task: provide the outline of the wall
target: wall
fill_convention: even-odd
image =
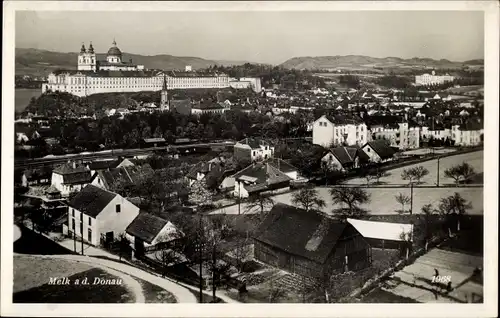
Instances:
[[[371,162],[375,162],[377,163],[382,161],[379,155],[378,155],[368,144],[363,147],[362,146],[362,150],[369,156]]]
[[[329,120],[328,121],[324,115],[314,122],[313,127],[313,144],[320,145],[324,147],[328,147],[332,143],[334,134],[334,126]]]
[[[320,160],[325,164],[331,169],[338,169],[342,171],[345,171],[340,162],[332,153],[328,153]]]
[[[78,237],[82,236],[80,229],[81,223],[83,223],[83,236],[84,241],[89,242],[95,246],[99,245],[99,236],[97,230],[97,220],[87,215],[83,214],[79,211],[69,206],[68,211],[68,229],[75,232]],[[91,241],[88,240],[88,230],[90,229],[92,233]],[[89,225],[89,218],[91,221],[91,225]],[[73,229],[73,223],[74,225],[74,231]],[[83,222],[82,219],[82,214],[83,216]]]
[[[108,232],[114,231],[114,238],[117,239],[120,234],[124,233],[129,224],[132,222],[139,213],[139,208],[134,205],[119,195],[116,195],[114,199],[109,203],[97,217],[99,238],[101,234],[104,235]],[[116,204],[120,204],[121,208],[121,212],[117,213],[115,209]]]

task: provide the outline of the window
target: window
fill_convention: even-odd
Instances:
[[[80,213],[80,221],[83,222],[83,213]]]
[[[92,224],[92,218],[90,217],[88,217],[88,225],[91,226]]]
[[[92,240],[92,233],[91,229],[88,229],[88,241],[91,242]]]
[[[116,204],[116,213],[120,213],[121,212],[121,208],[120,204]]]
[[[72,215],[72,217],[75,217],[75,210],[72,208],[70,208]]]
[[[367,148],[367,152],[370,152],[372,150],[369,148]]]
[[[73,219],[72,227],[72,231],[75,232],[75,223]]]

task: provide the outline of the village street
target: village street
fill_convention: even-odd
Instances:
[[[476,172],[482,174],[483,170],[483,150],[469,153],[446,157],[440,159],[439,175],[440,177],[440,187],[415,187],[413,190],[413,211],[418,214],[422,206],[430,203],[436,205],[441,198],[452,195],[455,192],[460,193],[463,198],[472,203],[472,209],[468,211],[468,214],[475,215],[483,215],[483,187],[457,187],[453,186],[453,180],[445,177],[444,171],[452,166],[466,162],[474,168]],[[429,174],[422,179],[422,186],[432,186],[436,185],[437,179],[437,160],[431,160],[424,162],[388,171],[389,175],[380,179],[382,185],[379,187],[372,186],[366,189],[371,197],[370,203],[361,207],[368,209],[370,214],[397,214],[396,210],[401,208],[394,198],[398,193],[402,193],[406,195],[410,196],[411,192],[410,188],[406,186],[408,182],[401,179],[401,173],[406,169],[417,166],[423,166],[429,170]],[[332,208],[338,208],[331,201],[329,193],[329,187],[315,187],[320,197],[326,202],[326,207],[322,210],[327,213],[331,213]],[[293,205],[291,201],[293,192],[279,194],[272,197],[275,202],[284,204]],[[212,211],[208,214],[238,214],[238,205],[233,205]],[[354,178],[347,181],[346,184],[353,185],[366,186],[366,179],[362,178]],[[242,203],[240,209],[241,213],[255,213],[259,211],[257,208],[247,212],[247,205]],[[389,185],[395,185],[396,187],[386,187]]]

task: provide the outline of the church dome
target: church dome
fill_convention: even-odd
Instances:
[[[117,48],[116,43],[117,42],[113,41],[113,46],[108,50],[107,55],[110,56],[110,55],[117,56],[121,56],[122,54],[122,53],[118,47]]]

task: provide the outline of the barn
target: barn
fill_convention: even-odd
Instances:
[[[282,204],[276,204],[261,223],[254,237],[254,248],[255,258],[260,261],[298,275],[320,278],[336,273],[359,270],[371,265],[371,247],[356,229],[350,223],[342,223],[326,216],[319,212],[305,210]]]
[[[413,241],[413,224],[394,223],[353,219],[348,218],[347,222],[353,226],[365,239],[372,247],[387,249],[397,249],[402,251],[410,245]]]

